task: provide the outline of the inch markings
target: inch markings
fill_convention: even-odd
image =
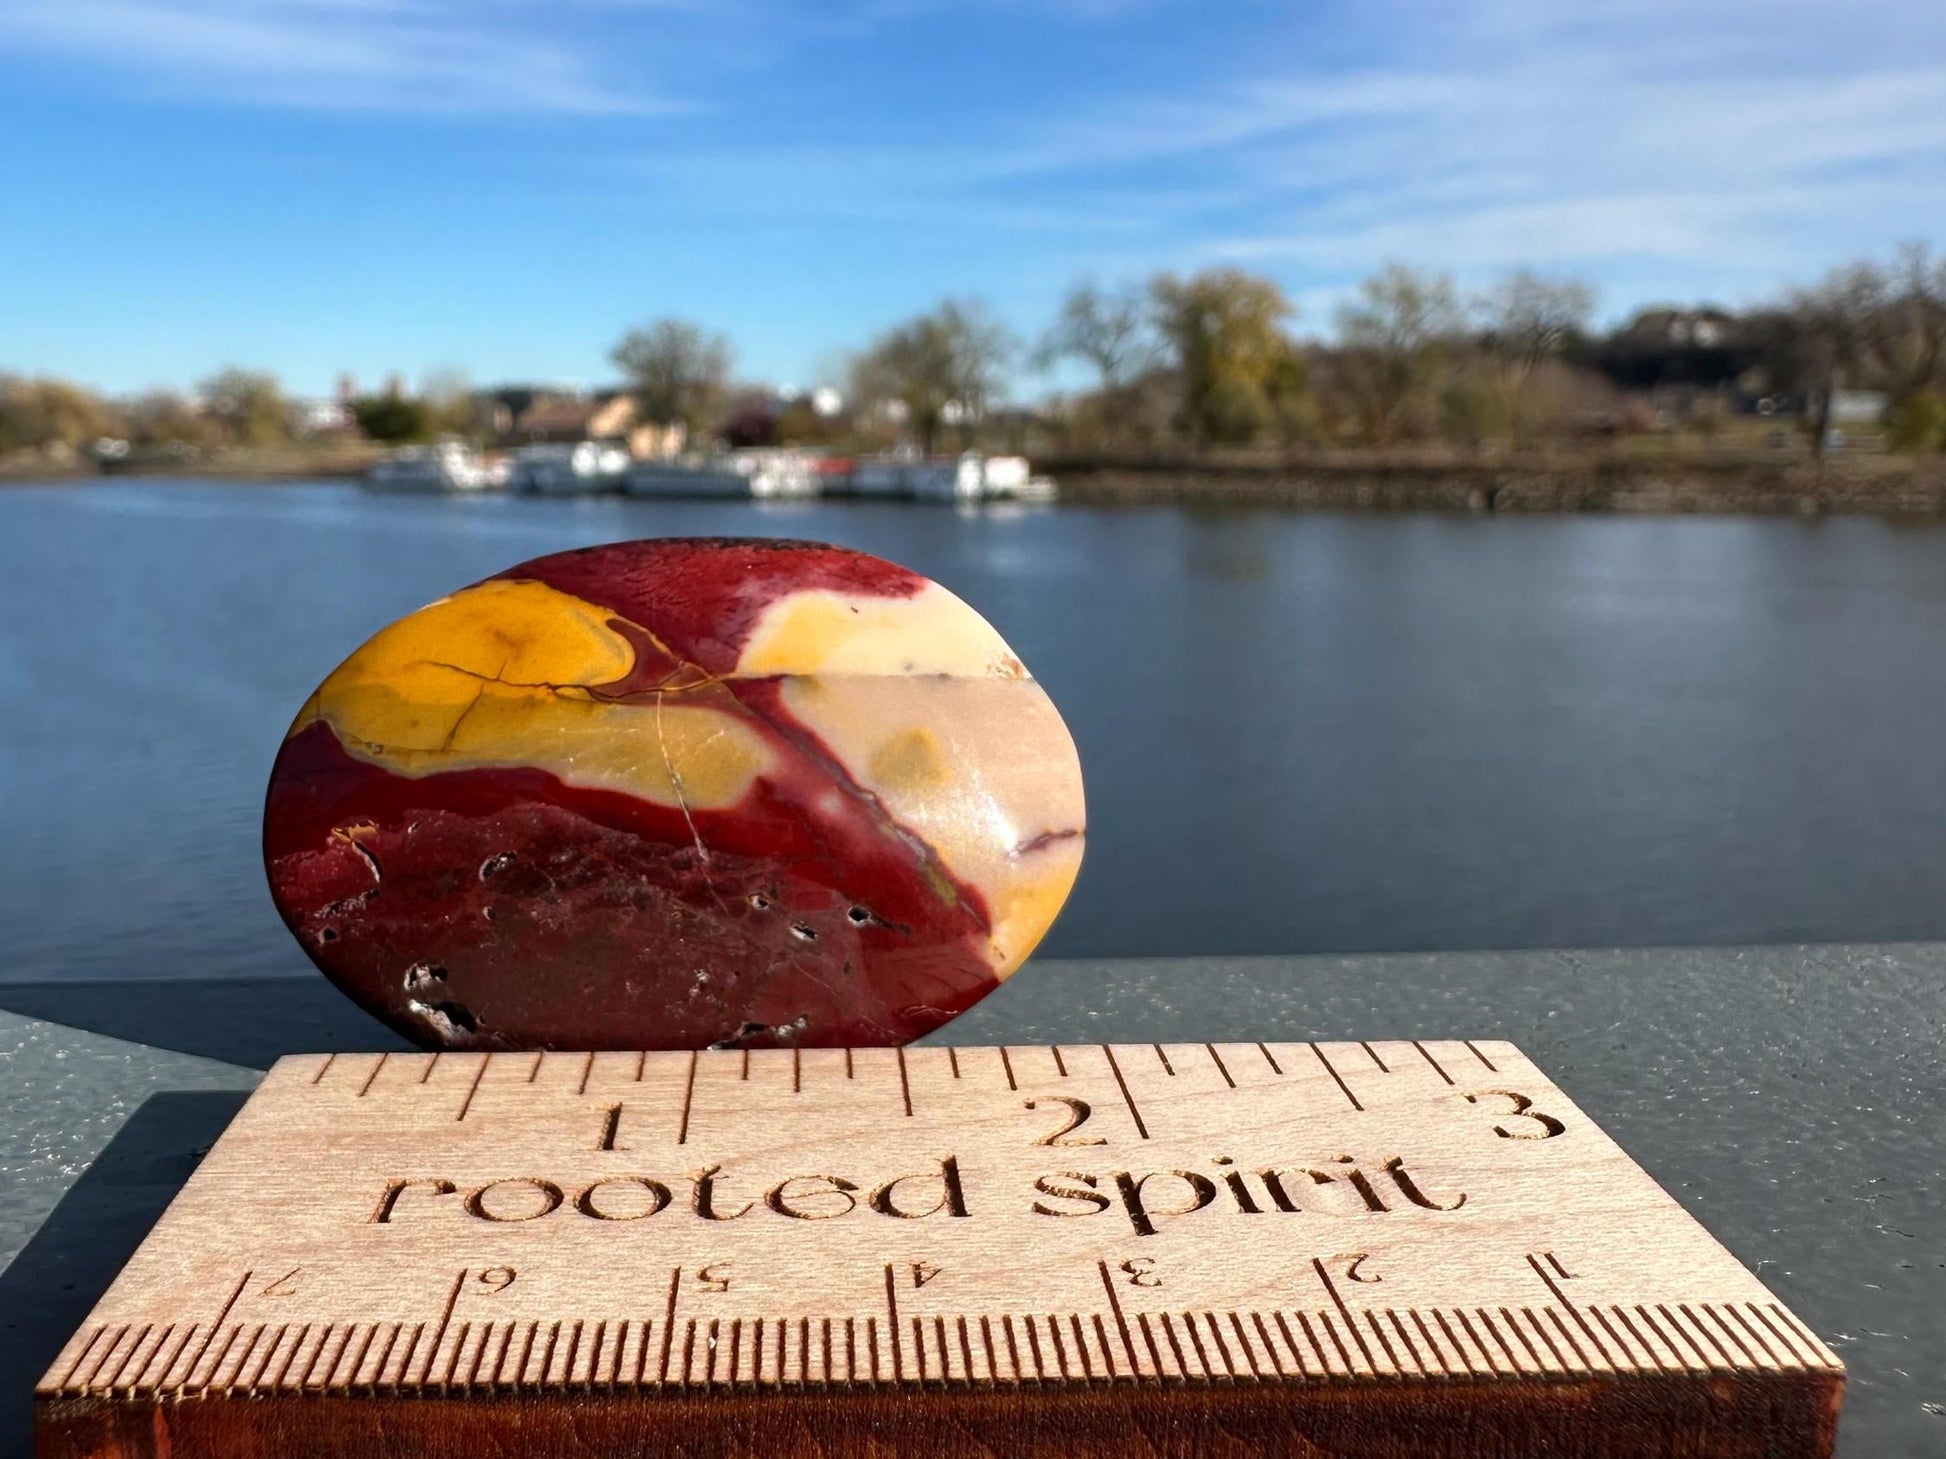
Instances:
[[[1150,1138],[1147,1126],[1136,1103],[1112,1046],[1104,1044],[1102,1048],[1125,1106],[1140,1139],[1146,1140]]]
[[[1353,1109],[1362,1112],[1365,1107],[1331,1062],[1320,1045],[1313,1041],[1308,1045],[1322,1066],[1343,1094]]]
[[[692,1051],[689,1056],[680,1119],[676,1139],[678,1145],[687,1144],[699,1057],[698,1052]],[[847,1078],[850,1074],[849,1053],[847,1050]]]
[[[553,1066],[547,1053],[471,1055],[474,1069],[463,1085],[439,1073],[442,1055],[420,1056],[414,1071],[402,1081],[386,1077],[394,1056],[382,1053],[351,1073],[357,1097],[381,1096],[390,1108],[413,1104],[416,1091],[460,1088],[454,1122],[467,1121],[487,1093],[502,1105],[520,1083],[549,1098],[560,1096],[554,1080],[540,1077]],[[733,1078],[745,1084],[756,1079],[759,1061],[788,1060],[790,1094],[822,1093],[829,1066],[807,1062],[803,1048],[784,1050],[689,1051],[686,1055],[634,1051],[633,1076],[615,1070],[602,1081],[612,1090],[621,1081],[644,1086],[654,1058],[684,1059],[679,1100],[670,1111],[676,1145],[691,1144],[699,1111],[697,1086],[706,1069],[728,1069],[713,1060],[736,1060]],[[1292,1073],[1268,1041],[1178,1046],[1176,1057],[1160,1042],[1128,1048],[1100,1044],[1110,1076],[1140,1138],[1153,1138],[1127,1057],[1139,1047],[1165,1079],[1177,1078],[1182,1049],[1198,1049],[1226,1091],[1240,1091],[1249,1078],[1235,1061],[1246,1056],[1279,1080]],[[1333,1046],[1312,1042],[1305,1044],[1352,1111],[1364,1112],[1367,1105],[1329,1049],[1354,1052],[1367,1069],[1388,1075],[1394,1069],[1369,1041]],[[962,1084],[978,1082],[983,1068],[998,1076],[1010,1092],[1030,1087],[1016,1047],[995,1047],[997,1068],[965,1060],[959,1047],[943,1049],[949,1081]],[[916,1080],[908,1051],[894,1049],[900,1112],[912,1118],[949,1090],[929,1080]],[[334,1053],[312,1063],[303,1082],[328,1096],[340,1087],[348,1065]],[[597,1055],[583,1052],[571,1056],[574,1072],[567,1076],[573,1095],[584,1097],[595,1082]],[[1042,1046],[1058,1080],[1071,1081],[1083,1076],[1074,1063],[1075,1045]],[[1446,1087],[1458,1087],[1452,1071],[1423,1041],[1407,1044]],[[1498,1067],[1475,1041],[1458,1043],[1486,1072],[1499,1073]],[[842,1050],[844,1081],[861,1083],[853,1049]],[[524,1071],[509,1081],[495,1072],[515,1059],[526,1061]]]
[[[1412,1045],[1445,1084],[1451,1086],[1454,1082],[1451,1076],[1420,1040],[1413,1040]]]

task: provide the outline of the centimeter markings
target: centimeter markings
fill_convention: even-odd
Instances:
[[[858,1386],[1288,1382],[1369,1378],[1526,1379],[1623,1373],[1728,1375],[1752,1370],[1819,1372],[1838,1367],[1837,1359],[1781,1304],[1748,1302],[1564,1306],[1354,1308],[1338,1299],[1329,1309],[1125,1311],[1103,1269],[1107,1305],[1091,1311],[897,1314],[889,1285],[886,1314],[712,1318],[546,1319],[426,1324],[406,1322],[96,1327],[49,1395],[109,1394],[165,1400],[245,1394],[439,1395],[572,1389],[822,1388]]]
[[[1174,1059],[1162,1043],[1143,1046],[1079,1045],[1048,1046],[1059,1079],[1072,1077],[1064,1051],[1099,1050],[1139,1139],[1152,1137],[1121,1059],[1141,1048],[1151,1052],[1162,1075],[1172,1078],[1191,1072],[1183,1060],[1202,1056],[1228,1089],[1238,1088],[1237,1075],[1216,1044],[1176,1045]],[[466,1120],[489,1067],[518,1058],[528,1060],[524,1083],[537,1085],[544,1070],[555,1062],[569,1063],[578,1070],[574,1093],[585,1095],[596,1063],[593,1053],[551,1054],[543,1052],[530,1056],[501,1053],[473,1056],[475,1066],[454,1114],[455,1121]],[[683,1065],[681,1102],[676,1117],[675,1144],[687,1144],[692,1131],[697,1076],[704,1053],[692,1052],[635,1052],[632,1082],[643,1083],[653,1061]],[[852,1050],[815,1051],[808,1068],[804,1050],[792,1049],[791,1093],[801,1094],[822,1075],[835,1078],[841,1051],[843,1081],[857,1082],[859,1077]],[[339,1055],[327,1055],[305,1083],[313,1087],[357,1080],[356,1097],[370,1096],[393,1056],[380,1053],[368,1069],[334,1077]],[[1323,1045],[1315,1041],[1279,1047],[1309,1050],[1352,1111],[1364,1112],[1367,1107]],[[903,1115],[915,1116],[923,1091],[915,1086],[905,1049],[893,1050]],[[1274,1079],[1291,1074],[1267,1043],[1225,1045],[1232,1055],[1259,1058]],[[1018,1092],[1022,1087],[1014,1056],[1020,1047],[999,1046],[997,1070],[1009,1090]],[[1407,1044],[1445,1085],[1457,1087],[1458,1080],[1421,1041],[1415,1040]],[[1336,1046],[1340,1051],[1359,1050],[1370,1062],[1364,1073],[1390,1074],[1395,1071],[1368,1042]],[[977,1064],[970,1075],[956,1048],[921,1051],[931,1058],[942,1051],[953,1081],[979,1077]],[[416,1077],[396,1087],[401,1092],[429,1085],[441,1054],[427,1056]],[[739,1059],[739,1079],[750,1080],[752,1051],[711,1051],[710,1057]],[[1470,1040],[1459,1042],[1484,1073],[1500,1072],[1489,1057]],[[763,1051],[758,1058],[781,1057],[781,1051]]]

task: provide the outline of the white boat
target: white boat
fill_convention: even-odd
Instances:
[[[907,458],[894,456],[862,458],[851,471],[849,490],[859,496],[941,502],[970,502],[990,499],[1047,500],[1053,497],[1053,483],[1045,478],[1034,478],[1026,458],[1018,456],[991,456],[978,452],[967,452],[955,457]]]
[[[579,495],[613,491],[620,485],[627,458],[624,452],[590,440],[571,444],[533,444],[514,451],[509,484],[515,492],[538,495]]]
[[[798,451],[753,449],[706,455],[694,455],[637,462],[627,471],[623,489],[631,495],[650,497],[752,498],[765,499],[808,497],[817,494],[820,485],[814,459]]]
[[[505,478],[468,445],[458,441],[445,441],[434,444],[401,447],[373,465],[366,474],[365,484],[374,491],[412,493],[477,492],[505,484]]]

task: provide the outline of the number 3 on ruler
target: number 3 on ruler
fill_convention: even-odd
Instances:
[[[1565,1133],[1565,1125],[1557,1118],[1534,1109],[1531,1100],[1524,1095],[1510,1090],[1486,1090],[1461,1096],[1469,1103],[1478,1103],[1482,1098],[1495,1097],[1511,1101],[1511,1108],[1503,1112],[1509,1118],[1519,1118],[1534,1122],[1539,1128],[1538,1132],[1525,1129],[1513,1130],[1497,1124],[1493,1127],[1496,1134],[1505,1139],[1538,1140],[1551,1138]]]

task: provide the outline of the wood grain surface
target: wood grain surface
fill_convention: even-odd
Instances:
[[[1510,1044],[1441,1041],[658,1053],[296,1056],[278,1063],[36,1390],[43,1456],[622,1454],[1171,1454],[1816,1456],[1831,1453],[1844,1377],[1840,1362]]]

